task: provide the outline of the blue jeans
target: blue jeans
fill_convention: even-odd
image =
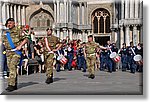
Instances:
[[[68,70],[72,70],[71,66],[73,59],[73,54],[69,54],[67,55],[68,61],[67,65],[68,69]]]
[[[135,62],[133,58],[135,56],[128,56],[127,59],[128,57],[128,62],[129,68],[131,72],[131,73],[135,73],[135,72],[137,68],[136,62]]]
[[[86,70],[86,62],[84,56],[78,56],[78,69],[81,69],[83,66],[83,70]]]
[[[122,54],[124,55],[121,56],[122,67],[122,71],[126,71],[126,69],[128,66],[128,62],[127,55]]]

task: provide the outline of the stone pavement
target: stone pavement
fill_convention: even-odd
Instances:
[[[12,92],[6,92],[5,89],[2,94],[20,94],[18,95],[25,94],[68,94],[66,95],[75,94],[87,94],[85,95],[92,94],[104,94],[104,95],[108,94],[125,95],[134,94],[139,95],[143,94],[142,74],[137,72],[134,74],[127,72],[123,72],[119,71],[111,73],[100,71],[96,71],[96,75],[95,79],[89,79],[88,76],[88,72],[84,73],[80,71],[76,70],[72,71],[67,71],[55,72],[54,75],[54,83],[48,85],[44,83],[46,78],[45,73],[44,74],[42,73],[30,74],[28,77],[27,75],[19,76],[18,81],[18,90],[16,90]],[[7,79],[4,79],[4,89],[7,87]]]

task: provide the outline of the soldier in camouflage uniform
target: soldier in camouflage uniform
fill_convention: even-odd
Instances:
[[[8,86],[6,89],[8,92],[13,91],[17,89],[17,67],[20,61],[21,56],[14,52],[11,47],[6,36],[6,34],[3,35],[3,39],[2,39],[4,44],[6,48],[7,63],[8,65],[9,71]],[[21,51],[22,46],[26,43],[28,42],[28,38],[25,37],[25,38],[22,37],[20,33],[21,33],[21,28],[19,26],[15,26],[15,22],[13,18],[9,18],[6,22],[6,27],[10,29],[7,31],[11,33],[10,34],[12,41],[14,44],[16,48],[15,49],[19,51]]]
[[[97,43],[93,41],[93,37],[94,36],[90,35],[88,37],[88,42],[86,43],[85,50],[85,54],[87,65],[87,66],[89,73],[89,78],[94,79],[95,77],[95,68],[94,70],[95,66],[94,66],[96,62],[96,49],[100,47],[101,48],[103,49],[107,49],[101,46],[98,45],[100,44],[97,44]]]
[[[44,46],[45,44],[45,49],[44,53],[46,64],[46,74],[47,78],[45,82],[45,83],[49,84],[53,82],[53,69],[54,57],[54,53],[60,49],[62,45],[60,42],[59,38],[52,35],[52,29],[49,28],[45,31],[47,31],[47,37],[46,37],[42,39],[45,43]]]

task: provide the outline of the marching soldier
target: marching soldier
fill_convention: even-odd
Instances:
[[[47,31],[47,37],[46,37],[43,39],[41,39],[45,41],[42,41],[46,43],[44,44],[45,46],[45,50],[44,55],[45,53],[44,57],[45,55],[46,66],[47,70],[46,68],[46,74],[47,78],[45,82],[46,83],[48,84],[53,83],[53,69],[54,57],[54,53],[60,49],[62,45],[63,44],[60,44],[59,38],[52,35],[52,29],[49,28],[45,31]]]
[[[3,42],[6,48],[7,64],[8,64],[9,72],[8,83],[8,87],[5,89],[9,92],[13,91],[17,89],[17,67],[20,61],[20,60],[22,53],[22,49],[21,51],[22,46],[26,44],[28,41],[28,37],[26,36],[27,37],[22,37],[21,34],[21,28],[19,26],[15,26],[15,22],[13,18],[9,18],[6,22],[5,26],[10,29],[6,32],[7,33],[3,35]]]
[[[96,62],[96,48],[101,47],[99,48],[105,49],[105,48],[101,46],[100,47],[98,43],[97,45],[97,43],[93,41],[93,37],[94,36],[90,35],[88,37],[88,42],[86,43],[84,52],[87,64],[87,68],[89,72],[89,78],[94,79],[95,77],[95,73],[94,66]]]

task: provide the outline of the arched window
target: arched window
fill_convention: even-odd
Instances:
[[[92,28],[93,33],[103,34],[110,33],[110,14],[107,10],[103,8],[100,8],[96,10],[92,13],[92,21],[93,19],[92,24],[92,26],[93,30]]]
[[[105,29],[106,29],[106,33],[110,33],[110,17],[108,15],[106,18],[106,22],[105,20],[106,24]]]
[[[101,15],[99,22],[100,28],[100,32],[98,33],[104,33],[104,19]]]
[[[97,17],[94,17],[93,26],[94,24],[94,33],[98,33],[98,21]]]
[[[47,26],[50,26],[50,20],[48,18],[47,22]]]

